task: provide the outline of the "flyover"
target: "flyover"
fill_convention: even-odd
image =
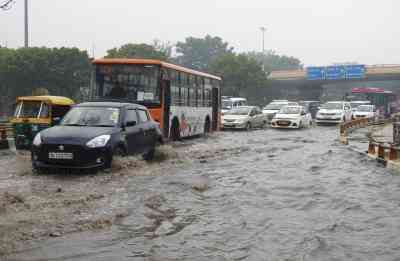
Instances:
[[[271,85],[269,89],[259,94],[265,96],[264,100],[266,101],[279,98],[294,99],[304,99],[319,100],[339,98],[344,96],[347,93],[351,92],[351,88],[358,87],[381,87],[386,88],[400,94],[400,64],[381,64],[377,65],[366,65],[365,78],[355,79],[325,80],[307,80],[307,69],[272,71],[267,78],[270,80]]]
[[[352,81],[370,81],[393,80],[391,79],[400,80],[400,64],[383,64],[379,65],[366,65],[366,77],[361,79],[331,80],[322,80],[318,82],[334,82],[347,81],[345,82]],[[269,76],[269,79],[275,81],[303,81],[307,80],[307,73],[306,69],[302,69],[298,70],[288,70],[272,71]]]

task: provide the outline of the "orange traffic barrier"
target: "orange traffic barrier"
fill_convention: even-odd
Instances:
[[[389,158],[389,160],[396,160],[397,158],[397,150],[395,149],[393,145],[390,147]]]
[[[375,155],[375,151],[376,153],[375,148],[375,144],[373,144],[370,140],[368,150],[368,154]]]
[[[380,158],[384,158],[385,156],[385,151],[384,147],[380,144],[378,146],[378,157]]]

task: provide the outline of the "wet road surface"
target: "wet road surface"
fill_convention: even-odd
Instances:
[[[126,213],[118,218],[110,229],[70,234],[27,245],[26,249],[12,256],[6,260],[200,260],[400,260],[400,178],[367,158],[341,145],[338,140],[338,131],[336,127],[317,127],[298,131],[288,131],[267,129],[248,132],[226,132],[207,139],[193,140],[175,148],[195,156],[198,160],[175,169],[166,164],[163,175],[139,175],[130,177],[115,196],[114,201],[126,206]]]

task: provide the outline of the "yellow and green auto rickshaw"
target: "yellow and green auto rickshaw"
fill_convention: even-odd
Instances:
[[[16,149],[30,149],[33,139],[37,133],[42,130],[53,126],[59,124],[64,115],[68,112],[71,106],[75,104],[74,101],[68,98],[59,96],[45,96],[28,96],[18,97],[16,101],[16,106],[14,116],[10,119],[13,127]]]

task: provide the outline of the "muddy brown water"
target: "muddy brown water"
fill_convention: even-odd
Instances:
[[[363,156],[348,149],[338,142],[338,130],[334,127],[317,127],[299,131],[257,130],[248,132],[226,132],[210,139],[191,140],[176,148],[197,159],[172,169],[166,161],[163,175],[130,175],[121,189],[108,204],[124,204],[127,213],[117,218],[109,229],[67,234],[59,237],[27,244],[25,248],[5,259],[10,260],[165,260],[368,260],[400,260],[400,177]]]

